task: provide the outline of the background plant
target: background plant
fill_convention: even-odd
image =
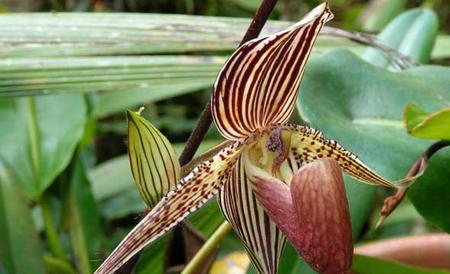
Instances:
[[[25,11],[76,10],[162,12],[251,17],[258,4],[245,1],[199,3],[195,1],[154,1],[150,4],[128,1],[32,1],[0,4],[6,12],[0,16],[0,121],[3,129],[0,134],[0,272],[27,273],[31,268],[37,273],[88,273],[98,266],[101,257],[112,249],[137,220],[144,207],[132,181],[126,156],[124,109],[147,105],[144,114],[174,142],[185,142],[201,110],[209,98],[209,89],[219,69],[230,52],[235,49],[249,23],[247,19],[146,14],[70,13],[16,14],[11,12],[19,5],[30,5]],[[398,66],[386,61],[385,55],[345,39],[321,36],[308,66],[301,89],[297,118],[323,130],[327,137],[336,139],[359,155],[379,172],[390,178],[402,178],[414,160],[433,142],[408,136],[402,124],[403,110],[411,100],[427,112],[439,111],[450,106],[448,56],[448,4],[443,1],[430,1],[422,4],[439,12],[439,18],[431,10],[417,9],[401,14],[386,28],[386,23],[414,4],[406,1],[393,8],[394,12],[373,9],[361,1],[332,1],[336,25],[352,29],[382,30],[380,40],[421,63],[431,62],[438,65],[413,67],[400,72]],[[384,193],[377,193],[375,189],[347,182],[355,238],[360,242],[422,231],[449,230],[448,208],[449,186],[449,153],[444,150],[434,156],[425,175],[410,191],[408,199],[379,231],[373,228]],[[214,201],[189,220],[194,229],[188,225],[175,235],[164,238],[145,252],[135,268],[138,273],[155,273],[186,262],[223,220]],[[315,5],[316,1],[281,1],[272,15],[273,19],[298,19],[303,11]],[[231,252],[243,250],[231,232],[219,246],[219,260]],[[287,272],[305,268],[301,261],[288,259],[293,255],[287,250],[281,267]],[[211,128],[200,150],[219,142],[219,135]],[[288,26],[288,22],[270,21],[262,33],[270,33]],[[374,26],[369,27],[368,19],[388,16]],[[173,243],[186,242],[184,248],[172,249]],[[167,252],[173,260],[164,262]]]

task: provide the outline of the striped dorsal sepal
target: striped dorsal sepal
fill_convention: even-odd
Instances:
[[[212,113],[216,126],[225,138],[234,140],[243,138],[258,130],[272,124],[286,123],[294,108],[300,83],[306,63],[315,40],[322,27],[332,16],[327,3],[323,3],[307,14],[301,21],[284,31],[265,37],[252,40],[239,47],[228,60],[218,75],[212,94]]]

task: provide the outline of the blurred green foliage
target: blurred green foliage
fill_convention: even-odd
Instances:
[[[0,273],[57,273],[91,273],[139,219],[144,206],[131,178],[125,144],[126,125],[124,111],[146,105],[144,116],[150,120],[181,150],[209,96],[210,88],[220,67],[238,42],[249,21],[235,17],[252,17],[260,1],[186,0],[33,0],[0,1],[0,72],[0,192]],[[306,72],[298,104],[299,114],[297,118],[323,130],[326,136],[336,139],[354,151],[379,172],[391,178],[402,178],[408,167],[430,142],[408,136],[402,124],[403,109],[411,99],[429,112],[450,106],[450,68],[443,66],[418,66],[396,73],[384,53],[343,40],[320,37]],[[330,4],[336,17],[332,25],[354,30],[381,31],[379,39],[422,63],[448,64],[449,53],[450,3],[444,0],[424,1],[380,1],[332,0]],[[416,230],[431,232],[441,229],[449,232],[448,200],[450,196],[448,166],[450,156],[447,149],[434,158],[426,174],[411,190],[408,200],[378,232],[372,228],[385,191],[346,180],[356,242],[410,234]],[[146,250],[136,268],[137,273],[161,273],[177,264],[164,260],[178,236],[168,235]],[[202,237],[208,237],[223,220],[214,200],[188,220]],[[280,0],[270,19],[295,20],[320,1]],[[282,273],[312,272],[289,246],[281,264]],[[367,265],[384,273],[394,273],[400,266],[357,257],[354,269],[360,271]],[[218,257],[243,248],[231,232],[220,247]],[[200,150],[204,151],[220,141],[220,136],[212,126]],[[184,264],[189,253],[182,237],[176,255],[178,264]],[[269,22],[264,34],[285,28],[289,22]],[[179,17],[168,14],[206,15],[215,17]],[[97,11],[93,14],[61,13],[64,11]],[[16,12],[57,11],[57,13],[15,14]],[[109,14],[109,12],[139,12],[144,14]],[[353,51],[335,51],[343,48]]]

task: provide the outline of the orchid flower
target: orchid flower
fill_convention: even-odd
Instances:
[[[353,252],[349,211],[342,179],[342,171],[364,183],[388,187],[397,186],[373,172],[353,154],[332,140],[325,139],[320,131],[303,126],[287,124],[288,119],[293,111],[301,79],[314,42],[323,25],[333,16],[325,2],[312,10],[299,22],[284,31],[265,37],[252,40],[239,47],[227,61],[217,77],[211,97],[213,119],[219,131],[228,141],[212,158],[202,162],[185,176],[181,175],[179,164],[167,139],[153,126],[137,113],[128,111],[129,129],[129,153],[133,176],[145,201],[152,209],[123,240],[95,273],[112,273],[139,251],[175,226],[217,194],[221,211],[242,241],[257,273],[277,274],[279,261],[287,238],[305,260],[316,270],[322,273],[346,273],[350,266]]]

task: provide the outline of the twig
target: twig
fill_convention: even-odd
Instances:
[[[212,122],[211,107],[211,102],[208,102],[201,114],[196,126],[189,137],[183,150],[179,158],[180,165],[183,166],[189,162],[193,157],[204,137]],[[275,6],[277,0],[263,0],[247,30],[240,44],[241,45],[252,39],[258,37],[271,12]],[[137,262],[139,257],[139,253],[136,254],[116,272],[119,273],[131,273],[132,270]]]
[[[438,141],[429,147],[413,164],[407,174],[406,178],[415,176],[423,172],[426,168],[428,164],[428,160],[438,151],[443,148],[450,145],[450,141]],[[385,199],[384,204],[380,212],[380,217],[376,225],[377,229],[385,220],[396,208],[404,198],[408,189],[409,188],[401,188],[392,196],[390,196]]]
[[[348,31],[333,27],[324,26],[321,32],[321,34],[332,36],[345,38],[351,40],[360,44],[367,45],[382,50],[397,65],[402,69],[404,69],[418,64],[408,56],[399,52],[395,49],[388,46],[378,41],[372,36],[368,34],[360,32],[352,31]]]

